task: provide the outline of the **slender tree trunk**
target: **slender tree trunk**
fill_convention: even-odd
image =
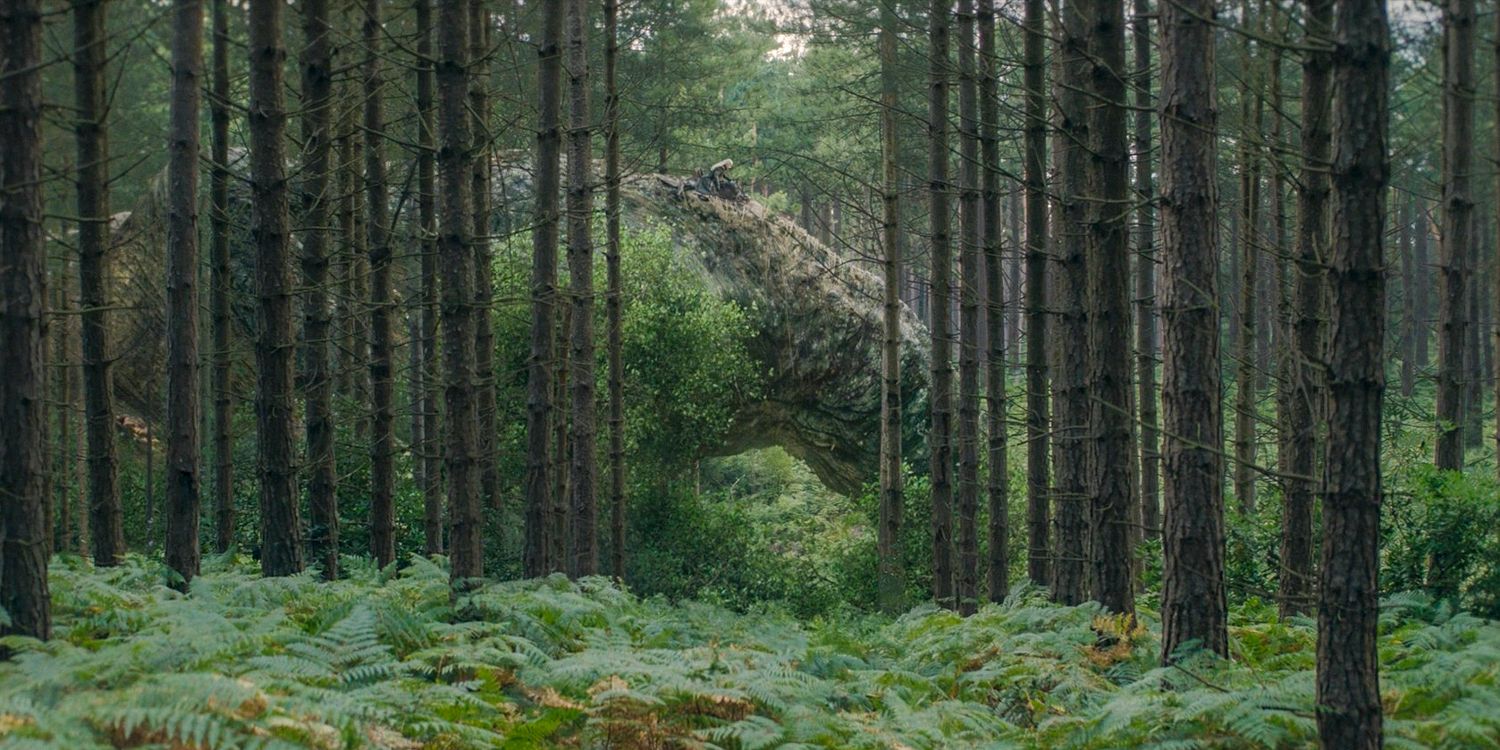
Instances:
[[[155,508],[154,455],[154,433],[153,424],[148,417],[145,421],[145,444],[144,448],[145,470],[143,491],[144,497],[144,524],[145,544],[146,550],[155,550],[158,541],[155,531]]]
[[[1429,240],[1431,233],[1431,215],[1426,199],[1413,198],[1415,226],[1413,242],[1413,312],[1414,320],[1413,343],[1413,358],[1419,370],[1426,371],[1430,364],[1430,346],[1432,319],[1430,302],[1431,280],[1429,269]]]
[[[1182,646],[1195,641],[1199,647],[1227,656],[1227,608],[1224,575],[1224,521],[1221,446],[1222,428],[1217,263],[1217,197],[1215,188],[1217,120],[1214,75],[1214,4],[1209,0],[1185,0],[1161,4],[1161,45],[1162,241],[1164,265],[1161,305],[1163,320],[1163,456],[1164,478],[1162,637],[1163,662],[1173,662]]]
[[[618,27],[619,0],[604,0],[605,54],[604,58],[606,226],[608,385],[609,393],[609,452],[611,527],[611,573],[617,581],[623,581],[625,573],[625,535],[626,513],[624,448],[623,357],[623,341],[621,255],[620,99],[617,87]]]
[[[1382,748],[1382,723],[1377,661],[1379,539],[1382,486],[1380,453],[1384,375],[1385,275],[1383,251],[1384,207],[1389,165],[1387,146],[1389,37],[1384,0],[1341,0],[1335,5],[1333,76],[1332,238],[1330,260],[1329,430],[1332,435],[1325,471],[1323,551],[1318,614],[1317,722],[1323,747],[1356,750]]]
[[[572,305],[560,305],[560,316],[555,334],[554,349],[558,354],[554,367],[552,402],[560,406],[553,411],[552,486],[549,509],[549,555],[552,565],[548,572],[565,572],[569,569],[570,509],[568,504],[571,463],[570,456],[571,437],[568,381],[569,383],[571,351],[569,341],[572,328]],[[558,298],[569,299],[569,286],[559,286]]]
[[[1486,337],[1481,331],[1484,325],[1482,312],[1486,306],[1480,296],[1485,289],[1481,247],[1486,244],[1488,234],[1486,217],[1480,216],[1470,245],[1468,266],[1469,272],[1468,312],[1466,317],[1469,322],[1464,350],[1464,362],[1465,368],[1463,417],[1465,433],[1464,444],[1469,447],[1483,444],[1483,365],[1483,344]]]
[[[301,96],[303,149],[301,168],[301,266],[305,288],[303,296],[303,359],[302,386],[305,398],[307,487],[309,513],[308,554],[319,565],[326,580],[338,577],[338,541],[337,482],[334,455],[335,431],[332,410],[332,375],[330,361],[330,305],[327,292],[329,259],[327,230],[332,118],[332,33],[326,0],[305,0],[301,5],[303,29]]]
[[[167,565],[183,579],[184,588],[199,571],[200,468],[198,342],[197,238],[199,121],[203,66],[202,43],[203,9],[201,0],[175,0],[173,10],[174,19],[172,49],[173,84],[169,110],[167,251],[168,365],[166,492]]]
[[[1128,172],[1129,160],[1126,120],[1124,0],[1090,0],[1079,9],[1086,14],[1089,56],[1088,91],[1094,101],[1089,110],[1088,220],[1090,256],[1087,263],[1089,433],[1088,490],[1091,501],[1091,530],[1094,598],[1114,613],[1134,614],[1134,585],[1131,573],[1133,510],[1135,506],[1134,452],[1131,408],[1129,258],[1127,207],[1130,203]]]
[[[96,566],[118,565],[125,552],[115,437],[113,384],[108,344],[107,252],[111,242],[105,88],[105,71],[107,63],[106,0],[74,0],[74,52],[73,63],[76,115],[74,128],[77,154],[76,194],[78,215],[79,295],[81,309],[81,342],[87,431],[88,511],[79,517],[89,519],[92,535],[92,551]]]
[[[370,468],[370,496],[371,552],[380,568],[389,565],[395,558],[394,464],[395,444],[394,426],[392,296],[389,200],[384,142],[383,80],[381,40],[385,32],[381,18],[382,0],[365,0],[363,19],[363,39],[366,56],[363,65],[363,121],[367,249],[369,262],[369,309],[370,331],[369,370],[371,401]]]
[[[1049,482],[1049,398],[1047,341],[1048,289],[1048,202],[1046,181],[1047,141],[1045,66],[1046,16],[1043,0],[1024,0],[1024,56],[1025,120],[1024,143],[1025,219],[1025,302],[1027,403],[1026,410],[1027,472],[1028,578],[1037,586],[1050,585],[1051,575],[1049,534],[1051,522]]]
[[[478,400],[480,493],[484,507],[499,508],[498,482],[498,400],[495,373],[495,341],[493,324],[494,268],[491,240],[491,177],[490,145],[494,139],[491,133],[489,56],[490,31],[493,21],[486,0],[470,0],[468,36],[472,69],[470,95],[474,145],[472,155],[471,182],[475,260],[475,303],[476,391]]]
[[[952,519],[952,385],[950,305],[952,258],[949,206],[949,139],[948,106],[950,81],[949,30],[950,5],[943,0],[933,0],[929,9],[930,94],[927,126],[929,135],[929,181],[931,236],[931,316],[930,327],[932,339],[931,424],[929,439],[931,493],[931,531],[933,562],[933,596],[940,606],[955,607],[954,593]]]
[[[470,198],[469,150],[472,146],[466,102],[469,91],[469,66],[465,22],[467,0],[439,0],[436,32],[438,47],[436,66],[438,91],[438,171],[441,181],[441,228],[437,241],[443,281],[442,311],[446,372],[448,510],[451,546],[452,576],[455,592],[461,592],[483,575],[482,517],[477,458],[477,395],[474,383],[475,359],[473,309],[474,267],[471,243],[472,216]]]
[[[904,503],[904,479],[902,471],[902,448],[900,344],[901,337],[900,292],[902,265],[900,235],[900,186],[898,180],[899,147],[897,129],[898,83],[897,60],[897,19],[893,5],[886,3],[881,6],[879,49],[881,70],[882,198],[882,226],[881,230],[883,286],[882,346],[882,387],[880,495],[877,541],[879,603],[882,610],[893,615],[905,609],[905,576],[899,542]]]
[[[1330,79],[1333,0],[1306,0],[1306,52],[1303,57],[1302,104],[1302,171],[1299,179],[1296,266],[1292,296],[1293,362],[1286,421],[1288,429],[1283,496],[1283,523],[1280,544],[1279,609],[1283,616],[1307,613],[1313,606],[1313,521],[1319,449],[1317,421],[1326,395],[1319,363],[1323,362],[1323,312],[1324,260],[1327,256],[1328,165],[1330,161]]]
[[[1464,462],[1463,407],[1465,382],[1464,355],[1470,322],[1467,318],[1469,274],[1467,261],[1473,233],[1472,157],[1474,134],[1473,103],[1476,91],[1473,75],[1475,0],[1447,0],[1444,15],[1444,44],[1445,56],[1443,160],[1443,225],[1439,244],[1440,266],[1438,358],[1436,415],[1438,424],[1434,463],[1441,470],[1462,470]]]
[[[958,526],[957,543],[959,558],[956,592],[960,613],[971,614],[976,610],[978,598],[978,543],[977,524],[979,481],[979,312],[982,253],[980,220],[978,118],[976,67],[974,0],[959,0],[957,16],[957,42],[960,161],[959,205],[960,225],[960,328],[958,426]]]
[[[431,53],[431,0],[414,0],[417,41],[416,79],[418,120],[418,218],[420,226],[421,342],[423,360],[422,391],[423,438],[422,447],[424,513],[424,555],[442,554],[444,550],[443,510],[444,506],[443,457],[439,411],[440,389],[442,385],[437,337],[438,309],[436,192],[435,133],[433,96],[434,74]]]
[[[1156,317],[1156,272],[1159,259],[1155,245],[1154,202],[1156,197],[1152,171],[1152,117],[1154,106],[1152,93],[1150,9],[1149,0],[1134,0],[1132,26],[1135,99],[1134,141],[1136,198],[1140,206],[1136,213],[1136,239],[1137,261],[1135,283],[1136,307],[1136,339],[1137,401],[1140,424],[1140,496],[1142,531],[1145,538],[1154,540],[1160,533],[1159,491],[1160,441],[1157,403],[1156,361],[1157,322]]]
[[[980,131],[983,171],[982,180],[983,242],[987,288],[986,325],[988,340],[986,383],[987,435],[988,554],[986,578],[989,601],[1003,601],[1009,589],[1009,473],[1007,457],[1006,347],[1007,343],[1005,288],[1002,253],[999,136],[999,98],[995,41],[995,0],[978,0],[978,38],[980,65]]]
[[[1491,258],[1491,294],[1493,299],[1491,310],[1491,367],[1487,373],[1492,379],[1495,401],[1495,430],[1493,437],[1497,472],[1500,472],[1500,171],[1497,171],[1495,199],[1497,229],[1495,251]],[[1494,40],[1494,68],[1497,97],[1495,101],[1495,133],[1496,161],[1500,165],[1500,13],[1497,13]],[[1411,336],[1424,335],[1425,329],[1419,328],[1419,320],[1413,319]],[[1418,349],[1425,355],[1425,344]],[[1407,293],[1411,295],[1410,286]]]
[[[47,531],[48,559],[59,549],[66,550],[71,498],[71,488],[68,481],[69,471],[73,458],[68,455],[72,441],[71,404],[71,334],[73,311],[68,291],[73,285],[73,260],[66,257],[53,264],[48,292],[50,298],[47,309],[50,318],[45,324],[51,348],[47,366],[50,393],[47,400],[51,411],[48,428],[49,479],[46,486],[46,516],[44,522]]]
[[[256,351],[261,527],[261,565],[264,576],[289,576],[303,570],[303,534],[297,499],[293,442],[295,411],[292,399],[294,339],[292,329],[290,254],[284,135],[286,124],[282,68],[286,55],[282,40],[282,8],[281,0],[251,0],[249,7],[250,106],[248,112],[251,136],[251,240],[256,249],[256,271],[260,321]]]
[[[588,56],[589,0],[569,0],[567,70],[570,104],[568,156],[568,255],[572,310],[570,336],[571,400],[571,518],[572,554],[567,570],[574,577],[592,575],[598,572],[596,470],[595,365],[592,213],[592,160]]]
[[[1397,198],[1397,219],[1398,253],[1400,257],[1401,302],[1397,348],[1401,356],[1400,379],[1400,392],[1403,398],[1411,398],[1415,388],[1416,364],[1412,355],[1414,348],[1412,341],[1417,329],[1413,306],[1415,278],[1412,248],[1412,231],[1411,198]]]
[[[230,94],[228,64],[229,47],[228,0],[213,0],[212,11],[213,46],[212,61],[213,88],[210,96],[212,165],[210,195],[211,279],[212,371],[215,471],[214,490],[215,552],[222,554],[234,545],[235,520],[232,431],[233,415],[233,397],[230,376],[230,300],[232,292],[229,240],[228,198],[229,100]]]
[[[559,209],[558,204],[561,140],[560,113],[562,20],[564,0],[544,0],[542,29],[538,49],[538,121],[536,163],[534,169],[536,184],[533,237],[531,349],[528,361],[527,446],[525,485],[525,536],[524,570],[527,577],[544,576],[553,566],[548,545],[551,496],[550,446],[553,417],[553,374]]]
[[[1259,61],[1252,57],[1249,38],[1241,38],[1241,130],[1238,140],[1240,219],[1239,246],[1238,326],[1235,330],[1234,362],[1236,369],[1235,384],[1234,491],[1240,512],[1247,515],[1254,514],[1256,503],[1257,425],[1257,403],[1258,378],[1255,346],[1261,324],[1258,291],[1260,276],[1261,161],[1257,152],[1263,117],[1263,102],[1258,93],[1252,94],[1251,80],[1258,71]],[[1250,3],[1246,0],[1241,7],[1247,17],[1252,15]]]
[[[9,617],[0,627],[0,635],[18,634],[45,640],[50,637],[50,600],[47,575],[47,542],[45,478],[45,400],[43,396],[45,273],[41,131],[42,105],[42,18],[39,0],[13,0],[0,7],[0,45],[5,49],[0,96],[0,247],[0,342],[4,342],[5,377],[0,378],[0,496],[7,498],[0,506],[0,607]],[[0,659],[7,658],[8,650],[0,647]]]
[[[1087,467],[1089,412],[1087,340],[1089,333],[1087,298],[1088,195],[1087,186],[1090,135],[1089,109],[1092,104],[1088,91],[1092,69],[1089,59],[1087,0],[1067,0],[1060,11],[1059,54],[1060,77],[1056,93],[1059,117],[1061,180],[1059,192],[1059,216],[1062,228],[1057,245],[1059,249],[1057,291],[1058,339],[1078,344],[1059,348],[1059,368],[1053,381],[1057,406],[1056,425],[1057,548],[1054,560],[1052,598],[1067,605],[1083,603],[1089,596],[1090,554],[1090,510]]]

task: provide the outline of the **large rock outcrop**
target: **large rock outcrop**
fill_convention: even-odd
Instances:
[[[827,486],[851,494],[878,475],[880,397],[881,283],[877,268],[869,260],[847,257],[822,244],[789,219],[753,201],[739,203],[677,195],[672,178],[644,174],[627,180],[623,191],[626,224],[650,223],[669,229],[683,260],[700,271],[705,285],[748,311],[755,332],[747,348],[768,376],[759,398],[741,405],[726,440],[712,452],[727,455],[758,447],[780,446],[807,463]],[[155,192],[123,222],[115,265],[116,289],[121,309],[114,324],[119,357],[116,381],[125,407],[147,418],[160,418],[164,354],[164,295],[161,287],[162,205]],[[928,349],[923,326],[909,310],[903,310],[903,400],[907,409],[908,457],[918,461],[926,428],[921,409],[928,373]],[[526,226],[530,186],[528,171],[519,166],[496,171],[497,225]],[[237,222],[240,234],[232,240],[237,301],[233,316],[246,352],[254,323],[252,259],[243,240],[243,223]],[[242,195],[231,199],[234,217],[247,215]]]

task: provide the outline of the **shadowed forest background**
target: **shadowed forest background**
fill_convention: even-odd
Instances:
[[[1500,746],[1500,148],[1500,11],[1485,3],[1365,0],[410,0],[0,0],[0,748],[632,748],[1479,748]]]

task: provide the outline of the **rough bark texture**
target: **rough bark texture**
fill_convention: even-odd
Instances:
[[[1049,481],[1049,399],[1047,347],[1048,231],[1046,172],[1047,160],[1045,66],[1045,10],[1043,0],[1026,0],[1024,10],[1025,37],[1024,42],[1025,124],[1024,143],[1026,312],[1026,389],[1028,576],[1034,585],[1050,585],[1051,576],[1049,535],[1051,523]]]
[[[1161,302],[1163,321],[1163,434],[1164,522],[1163,526],[1162,657],[1169,663],[1187,643],[1227,656],[1227,607],[1224,577],[1224,534],[1221,444],[1222,430],[1217,264],[1217,198],[1214,180],[1217,119],[1214,77],[1214,4],[1209,0],[1188,0],[1161,5],[1161,42],[1162,240],[1164,268]]]
[[[434,74],[431,58],[431,16],[432,0],[415,0],[417,104],[419,126],[418,143],[418,218],[421,230],[420,250],[421,300],[421,343],[423,355],[423,441],[424,555],[442,554],[445,549],[443,515],[444,506],[443,457],[439,411],[440,389],[442,385],[437,337],[438,323],[438,301],[435,133],[434,110]]]
[[[568,239],[567,257],[569,269],[572,314],[570,336],[571,451],[570,488],[572,547],[568,570],[573,577],[592,575],[598,572],[596,471],[595,356],[594,328],[593,239],[592,161],[589,78],[589,0],[569,0],[567,70],[570,105],[569,109],[567,191]]]
[[[481,498],[485,507],[499,508],[498,482],[498,406],[494,358],[495,344],[493,321],[494,267],[491,240],[491,135],[489,45],[492,20],[486,0],[471,0],[468,7],[469,17],[468,33],[471,63],[470,111],[473,115],[473,151],[471,155],[471,185],[475,262],[475,329],[477,410],[479,425],[479,463]]]
[[[302,0],[303,33],[301,96],[303,148],[301,170],[301,265],[305,289],[302,301],[303,323],[302,389],[305,401],[307,493],[309,510],[308,551],[310,559],[321,566],[324,578],[331,580],[338,577],[338,532],[337,477],[334,459],[335,431],[332,403],[333,377],[330,352],[331,310],[327,291],[329,260],[328,207],[333,104],[332,93],[332,35],[327,0]],[[379,522],[372,522],[372,534],[378,533]]]
[[[986,380],[987,444],[988,557],[986,568],[987,589],[989,601],[1003,601],[1009,589],[1009,516],[1007,443],[1006,354],[1007,337],[1000,212],[999,103],[997,65],[995,54],[995,0],[978,0],[978,48],[980,63],[980,132],[983,170],[982,181],[983,242],[987,292],[986,306],[987,364]],[[892,310],[893,298],[887,308],[888,321],[899,323],[899,310]]]
[[[1491,259],[1491,294],[1493,298],[1491,313],[1491,368],[1487,374],[1492,380],[1496,407],[1493,439],[1497,472],[1500,472],[1500,173],[1497,173],[1495,198],[1496,202],[1497,232],[1496,250]],[[1495,131],[1494,135],[1496,154],[1500,154],[1500,13],[1497,13],[1494,40],[1495,82],[1497,95],[1495,103]],[[1419,319],[1413,319],[1411,336],[1425,335]],[[1412,295],[1412,286],[1407,286],[1407,294]],[[1403,393],[1406,384],[1403,380]],[[1425,354],[1425,345],[1421,349]]]
[[[1414,283],[1415,275],[1413,267],[1411,197],[1407,195],[1396,200],[1396,219],[1401,293],[1396,348],[1401,360],[1399,379],[1401,397],[1410,398],[1414,393],[1416,377],[1416,366],[1413,355],[1412,338],[1415,334],[1416,324],[1413,313]]]
[[[303,570],[303,536],[296,489],[294,441],[293,360],[292,290],[284,137],[287,118],[283,96],[283,65],[286,55],[282,39],[282,1],[278,0],[250,0],[249,11],[250,104],[248,111],[251,139],[251,241],[255,249],[259,333],[256,344],[257,385],[256,401],[261,520],[261,567],[265,576],[291,575]]]
[[[110,213],[105,88],[105,70],[107,61],[106,0],[77,0],[74,5],[74,61],[76,173],[78,228],[80,327],[87,436],[88,489],[87,518],[92,540],[92,553],[96,566],[117,565],[125,553],[122,510],[118,484],[113,385],[108,330],[107,255],[110,244]]]
[[[904,479],[902,469],[902,452],[900,340],[901,311],[900,290],[902,267],[900,232],[900,186],[898,180],[898,149],[897,122],[898,91],[896,14],[891,3],[881,5],[879,48],[881,71],[882,215],[881,236],[883,283],[882,298],[881,443],[879,504],[877,538],[877,585],[880,607],[885,613],[896,614],[905,610],[905,579],[899,543],[904,503]]]
[[[1330,441],[1325,474],[1321,593],[1318,610],[1317,721],[1322,745],[1327,748],[1374,750],[1382,746],[1377,647],[1379,608],[1378,567],[1382,486],[1380,455],[1384,375],[1385,293],[1384,241],[1385,195],[1389,165],[1387,148],[1389,36],[1384,0],[1342,0],[1336,4],[1332,63],[1333,83],[1332,237],[1330,260],[1329,430],[1339,439]]]
[[[980,212],[978,121],[974,0],[959,0],[957,16],[957,42],[960,162],[959,206],[960,228],[960,350],[959,355],[957,544],[959,560],[956,581],[956,592],[960,612],[972,615],[978,603],[978,538],[977,525],[979,482],[979,334],[982,263]]]
[[[370,514],[372,555],[382,568],[395,560],[394,461],[395,451],[393,361],[394,337],[392,322],[394,304],[392,298],[392,256],[386,160],[384,150],[383,74],[381,68],[381,39],[387,32],[381,22],[381,0],[365,0],[363,38],[366,55],[363,73],[363,135],[364,139],[366,228],[369,266],[369,304],[370,338],[369,360],[370,404]]]
[[[617,580],[623,580],[625,568],[625,533],[626,515],[624,447],[623,361],[622,278],[621,274],[620,99],[617,86],[619,0],[604,0],[605,167],[606,205],[607,326],[609,458],[611,523],[610,572]]]
[[[198,244],[197,240],[199,128],[203,59],[203,9],[201,0],[178,0],[173,4],[172,69],[172,92],[169,106],[166,271],[168,360],[166,491],[165,497],[166,559],[168,566],[187,583],[198,573],[201,555],[199,546],[200,488],[200,389],[198,343]]]
[[[1136,200],[1140,202],[1136,215],[1136,335],[1137,405],[1140,424],[1140,498],[1142,533],[1145,538],[1153,539],[1160,535],[1159,470],[1161,461],[1156,372],[1157,361],[1156,276],[1159,257],[1156,249],[1154,203],[1156,197],[1152,169],[1152,112],[1155,105],[1152,95],[1150,0],[1134,0],[1132,25],[1135,101],[1134,139]]]
[[[1089,228],[1088,176],[1091,98],[1088,93],[1093,69],[1088,56],[1088,0],[1067,0],[1061,10],[1058,53],[1060,76],[1055,97],[1058,103],[1060,154],[1059,216],[1061,228],[1057,243],[1057,340],[1073,343],[1059,348],[1053,386],[1057,412],[1055,416],[1056,516],[1057,539],[1053,567],[1052,596],[1059,603],[1074,605],[1088,599],[1090,586],[1090,509],[1087,465],[1090,429],[1087,342],[1089,335],[1087,292]]]
[[[212,90],[210,101],[212,166],[209,207],[210,229],[210,260],[213,415],[215,552],[222,554],[234,546],[235,510],[233,488],[233,397],[231,379],[231,317],[232,280],[229,241],[229,68],[228,0],[213,0],[212,13],[213,52],[212,57]]]
[[[1462,470],[1464,461],[1463,409],[1465,382],[1464,354],[1468,333],[1469,248],[1473,242],[1473,215],[1472,174],[1475,84],[1473,78],[1475,0],[1447,0],[1444,15],[1444,48],[1445,52],[1443,160],[1443,223],[1439,246],[1439,268],[1438,355],[1436,416],[1438,421],[1434,460],[1438,469]]]
[[[438,49],[436,73],[438,90],[438,172],[441,184],[441,225],[437,240],[443,285],[441,307],[445,350],[448,511],[450,534],[451,575],[455,592],[461,592],[483,575],[482,521],[478,466],[477,401],[474,384],[473,261],[469,163],[471,142],[466,101],[470,89],[465,24],[467,0],[439,0],[436,30]]]
[[[1414,197],[1413,280],[1413,306],[1414,328],[1412,338],[1412,357],[1418,368],[1425,373],[1430,364],[1430,351],[1432,322],[1430,301],[1431,285],[1429,262],[1431,227],[1431,215],[1426,199]]]
[[[1125,47],[1124,0],[1090,0],[1087,4],[1091,69],[1088,82],[1094,103],[1090,109],[1089,214],[1090,256],[1087,265],[1089,418],[1091,442],[1088,461],[1094,598],[1112,612],[1134,614],[1134,586],[1131,570],[1135,486],[1130,363],[1130,318],[1128,217],[1129,193],[1129,156],[1126,124]]]
[[[43,358],[45,296],[41,140],[42,94],[42,18],[38,0],[13,0],[0,6],[0,47],[5,49],[0,94],[0,232],[0,343],[7,373],[0,380],[0,496],[7,498],[0,506],[0,608],[9,615],[8,623],[0,626],[0,635],[18,634],[43,639],[50,637],[50,600],[47,577],[48,533],[46,523]],[[7,657],[7,649],[0,649],[0,659]]]
[[[533,229],[531,349],[528,361],[527,450],[524,490],[525,541],[523,567],[526,577],[544,576],[552,567],[548,546],[550,511],[550,430],[553,419],[553,373],[557,255],[559,215],[558,204],[561,139],[560,121],[561,45],[564,0],[544,0],[542,29],[538,49],[538,118]]]
[[[1259,377],[1255,352],[1256,340],[1261,327],[1258,288],[1260,281],[1261,160],[1258,151],[1263,115],[1263,103],[1259,95],[1258,60],[1252,56],[1249,37],[1241,37],[1240,132],[1237,139],[1239,183],[1238,283],[1237,326],[1233,327],[1234,347],[1232,358],[1235,368],[1234,447],[1233,477],[1234,495],[1240,512],[1249,515],[1255,511],[1257,440],[1257,394]],[[1242,2],[1242,12],[1248,17],[1253,15],[1249,0]]]
[[[929,438],[931,497],[931,532],[933,563],[933,596],[940,606],[954,608],[953,574],[952,499],[952,386],[950,300],[952,257],[949,209],[949,128],[948,124],[950,5],[942,0],[933,0],[929,9],[929,100],[928,104],[930,229],[932,378],[931,423]]]
[[[1328,46],[1332,33],[1333,0],[1306,0],[1306,43],[1310,50],[1303,56],[1302,96],[1302,166],[1299,178],[1298,219],[1292,299],[1292,359],[1289,397],[1286,401],[1287,458],[1283,466],[1283,523],[1280,543],[1279,610],[1283,616],[1309,613],[1313,604],[1313,519],[1319,446],[1317,421],[1324,401],[1322,308],[1327,236],[1328,169],[1330,149],[1330,57]]]

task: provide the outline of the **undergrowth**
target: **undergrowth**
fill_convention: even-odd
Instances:
[[[1278,622],[1271,608],[1252,602],[1235,610],[1231,661],[1190,660],[1178,668],[1158,668],[1155,614],[1142,612],[1143,627],[1132,627],[1089,606],[1059,608],[1027,588],[967,619],[925,606],[893,621],[874,617],[802,622],[772,609],[742,615],[704,604],[641,600],[602,579],[497,583],[453,604],[441,565],[417,558],[397,574],[350,560],[349,578],[328,585],[312,575],[262,580],[245,561],[216,560],[185,597],[165,585],[158,565],[136,558],[107,572],[67,558],[53,566],[56,635],[49,644],[7,638],[19,657],[0,666],[0,747],[11,748],[453,748],[967,748],[1293,748],[1314,746],[1314,636],[1310,621]],[[1400,595],[1384,603],[1380,644],[1389,748],[1500,747],[1500,627],[1413,595]]]

